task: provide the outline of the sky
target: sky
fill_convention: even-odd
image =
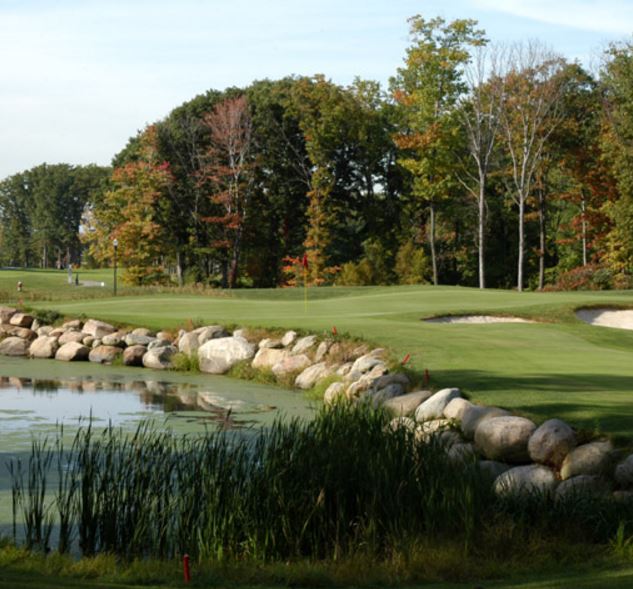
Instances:
[[[166,0],[0,0],[0,179],[42,163],[109,164],[111,159],[139,129],[166,116],[174,107],[209,89],[246,85],[257,79],[321,73],[339,84],[349,84],[355,76],[382,81],[385,85],[401,64],[408,41],[407,17],[475,18],[491,40],[505,43],[536,38],[567,57],[595,69],[601,52],[611,42],[633,40],[633,0]]]

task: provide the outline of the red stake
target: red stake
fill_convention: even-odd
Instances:
[[[406,354],[406,355],[403,359],[401,363],[402,366],[406,365],[409,361],[411,357],[410,354]]]
[[[430,381],[430,376],[429,371],[430,370],[426,369],[424,371],[424,386],[428,386],[428,385]]]
[[[333,336],[337,336],[337,330],[336,326],[332,326],[332,334]]]
[[[191,581],[190,566],[190,558],[188,554],[183,555],[183,569],[184,583],[187,584]]]

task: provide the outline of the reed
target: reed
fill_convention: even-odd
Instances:
[[[495,496],[474,462],[450,462],[438,439],[423,443],[404,427],[392,432],[385,414],[367,407],[341,404],[320,412],[313,421],[279,420],[266,430],[246,433],[211,431],[196,437],[179,437],[145,423],[130,435],[110,427],[98,432],[90,422],[79,430],[67,451],[59,439],[53,447],[46,440],[33,442],[28,463],[16,459],[11,465],[14,520],[23,519],[25,547],[49,549],[53,525],[59,531],[55,543],[62,553],[75,547],[85,556],[108,552],[127,560],[142,558],[172,559],[186,553],[201,561],[231,561],[248,559],[263,562],[305,559],[338,562],[361,554],[383,560],[432,541],[457,543],[465,553],[474,554],[492,547],[500,552],[521,546],[530,538],[582,537],[590,541],[608,543],[620,526],[633,527],[633,507],[596,499],[558,502],[544,495],[503,501]],[[49,484],[49,472],[57,470],[57,485]]]

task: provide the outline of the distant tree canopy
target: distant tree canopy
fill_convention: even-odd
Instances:
[[[336,84],[321,75],[257,81],[246,87],[211,90],[175,108],[169,115],[137,133],[113,159],[111,168],[42,165],[0,182],[0,261],[6,265],[60,266],[68,262],[110,264],[112,238],[117,237],[127,280],[132,283],[201,283],[229,287],[299,285],[304,279],[302,261],[306,259],[309,284],[378,284],[431,282],[509,288],[597,288],[633,286],[633,44],[611,45],[597,77],[536,43],[519,43],[507,48],[490,44],[475,21],[415,18],[410,19],[410,45],[387,91],[374,81],[357,79],[349,87]]]

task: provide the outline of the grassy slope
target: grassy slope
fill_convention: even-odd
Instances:
[[[572,312],[575,307],[590,304],[612,304],[633,305],[633,292],[586,293],[522,293],[449,287],[314,288],[306,313],[301,291],[289,290],[265,291],[242,291],[222,296],[156,295],[44,303],[69,315],[85,314],[119,322],[157,327],[173,327],[192,319],[200,321],[295,328],[328,332],[334,324],[338,330],[391,347],[400,355],[411,354],[413,367],[417,369],[429,368],[433,386],[459,386],[480,402],[505,406],[541,420],[551,416],[559,416],[581,426],[626,435],[633,429],[633,332],[588,326],[576,320]],[[461,312],[483,312],[513,314],[542,318],[550,322],[534,324],[459,325],[426,324],[419,320],[426,316]]]

